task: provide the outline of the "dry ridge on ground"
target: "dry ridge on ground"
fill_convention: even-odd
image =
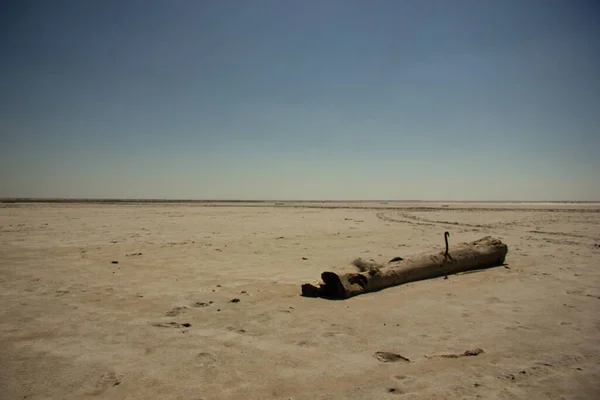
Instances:
[[[599,204],[280,203],[271,205],[191,204],[106,205],[88,204],[0,204],[0,399],[7,399],[410,399],[519,399],[524,398],[587,399],[600,398],[600,208]],[[385,259],[442,248],[444,231],[451,231],[450,243],[474,240],[489,234],[509,245],[508,266],[409,284],[340,301],[300,297],[300,284],[318,279],[324,270],[355,270],[352,259]]]

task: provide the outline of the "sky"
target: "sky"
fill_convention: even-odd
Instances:
[[[291,200],[466,200],[579,201],[600,199],[600,5],[593,0],[313,0],[172,0],[35,0],[0,0],[0,197]]]

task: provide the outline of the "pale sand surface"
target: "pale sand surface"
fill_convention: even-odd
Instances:
[[[0,399],[383,399],[600,399],[600,247],[600,204],[330,203],[269,203],[265,204],[171,204],[167,205],[27,204],[0,205]],[[349,262],[356,257],[384,259],[441,248],[445,229],[451,231],[450,244],[492,235],[508,244],[507,267],[419,282],[339,301],[300,297],[301,283],[318,280],[322,271],[351,269]],[[458,353],[478,347],[485,351],[482,355],[453,359],[424,357],[431,354]],[[412,360],[382,363],[373,354],[378,351],[394,352]],[[173,322],[190,327],[164,325]]]

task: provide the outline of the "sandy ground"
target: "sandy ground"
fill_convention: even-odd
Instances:
[[[600,232],[600,204],[459,204],[279,203],[275,206],[176,204],[168,205],[20,204],[0,205],[0,399],[375,399],[600,399]],[[318,280],[322,271],[350,269],[349,262],[356,257],[388,258],[442,248],[444,230],[451,231],[451,242],[470,241],[489,234],[509,244],[508,267],[417,282],[341,301],[300,297],[300,285],[305,282]],[[458,352],[480,347],[485,353],[463,358],[425,357]],[[374,354],[379,351],[400,354],[411,361],[381,362]]]

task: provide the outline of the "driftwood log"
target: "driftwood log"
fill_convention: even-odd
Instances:
[[[449,253],[450,257],[445,256],[445,251],[439,251],[411,256],[395,261],[396,259],[380,266],[368,269],[362,272],[338,274],[333,272],[323,272],[321,278],[323,282],[317,285],[307,284],[302,285],[302,295],[309,297],[319,297],[344,299],[365,293],[377,291],[386,288],[416,281],[444,276],[461,272],[499,266],[503,264],[508,250],[507,246],[498,239],[488,236],[470,243],[462,243],[451,247]]]

